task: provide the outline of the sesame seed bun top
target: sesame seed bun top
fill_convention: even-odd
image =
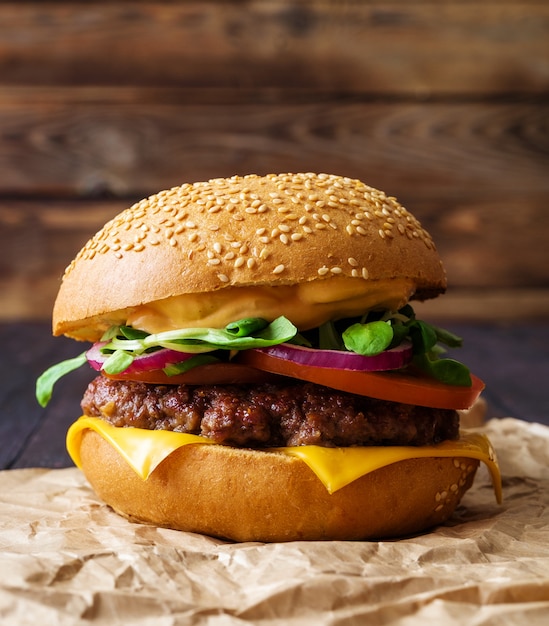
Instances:
[[[168,316],[163,305],[147,318],[155,331],[171,316],[170,325],[197,323],[198,317],[216,307],[227,310],[225,314],[246,316],[246,306],[251,306],[249,314],[262,315],[261,300],[275,293],[277,314],[285,314],[284,302],[294,300],[293,310],[303,319],[293,321],[303,328],[353,313],[352,305],[339,314],[338,302],[356,301],[358,307],[401,306],[411,298],[426,299],[444,292],[446,284],[445,274],[433,241],[415,218],[395,200],[357,180],[332,175],[305,173],[236,177],[182,185],[140,201],[108,222],[84,247],[67,268],[53,310],[53,330],[56,335],[65,334],[78,339],[97,340],[110,324],[131,322],[148,330],[146,319],[157,303],[171,303]],[[304,285],[314,292],[314,313],[308,321],[307,304],[295,306],[296,289]],[[263,316],[272,316],[272,303],[264,307]],[[195,308],[189,320],[181,310]],[[222,324],[235,320],[212,317]],[[184,297],[192,298],[192,306],[186,306]],[[237,311],[233,310],[235,302],[241,302]],[[206,304],[206,295],[215,304]]]

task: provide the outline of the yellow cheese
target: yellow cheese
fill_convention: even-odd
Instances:
[[[275,452],[296,457],[304,461],[324,484],[330,494],[364,475],[390,464],[408,459],[432,457],[453,457],[477,459],[485,463],[490,471],[497,500],[502,502],[501,477],[495,453],[486,435],[463,431],[458,441],[446,441],[437,445],[419,447],[403,446],[333,448],[305,446],[269,449]],[[158,430],[153,431],[136,428],[118,428],[99,418],[82,417],[69,428],[67,435],[67,449],[76,466],[81,467],[79,451],[83,431],[87,429],[95,431],[115,448],[144,481],[166,457],[181,446],[193,444],[219,445],[201,436]]]

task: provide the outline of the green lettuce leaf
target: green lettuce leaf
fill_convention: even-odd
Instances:
[[[36,397],[39,404],[43,407],[47,406],[51,399],[55,383],[61,378],[67,374],[81,367],[86,361],[86,353],[84,352],[76,357],[63,361],[52,366],[40,375],[36,382]]]

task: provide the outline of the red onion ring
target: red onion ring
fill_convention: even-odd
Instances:
[[[146,353],[135,357],[133,363],[123,373],[128,374],[155,370],[161,370],[168,365],[182,362],[196,355],[192,353],[186,353],[164,348],[150,353]],[[101,348],[108,342],[97,342],[86,353],[87,359],[93,369],[100,371],[108,356],[101,353]]]
[[[399,369],[411,361],[413,355],[411,342],[405,341],[398,346],[374,356],[364,356],[350,351],[334,350],[323,350],[284,343],[269,347],[253,349],[283,359],[299,364],[323,368],[362,371],[383,371]]]

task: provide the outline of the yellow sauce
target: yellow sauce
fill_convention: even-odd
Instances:
[[[326,280],[317,280],[288,286],[254,286],[223,289],[209,293],[183,294],[135,307],[128,311],[125,323],[145,331],[153,333],[182,328],[199,327],[223,328],[228,323],[247,317],[260,317],[271,321],[282,315],[288,318],[301,330],[318,326],[329,319],[342,318],[360,315],[373,308],[397,310],[407,302],[413,291],[413,281],[404,278],[379,281],[368,281],[343,277]]]

